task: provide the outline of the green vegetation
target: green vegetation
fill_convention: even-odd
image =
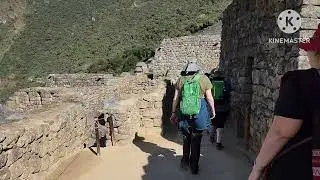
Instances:
[[[28,0],[28,12],[25,16],[25,27],[21,33],[13,38],[10,48],[0,59],[0,79],[14,75],[16,81],[14,89],[29,86],[28,83],[20,83],[28,78],[43,77],[49,73],[68,73],[87,72],[94,73],[99,72],[118,73],[131,70],[138,61],[144,61],[153,56],[154,50],[163,38],[189,35],[214,24],[218,19],[227,5],[228,0],[63,0],[48,0],[42,1]],[[2,44],[8,34],[8,28],[0,23],[0,50],[4,51]],[[0,94],[6,90],[0,90]]]
[[[154,56],[154,50],[150,48],[146,47],[136,47],[132,47],[122,52],[124,53],[118,54],[114,57],[111,58],[107,61],[103,60],[99,60],[98,62],[92,64],[87,70],[87,72],[94,73],[108,72],[112,72],[118,74],[122,72],[128,72],[134,67],[135,67],[136,63],[140,61],[146,61],[150,58]]]

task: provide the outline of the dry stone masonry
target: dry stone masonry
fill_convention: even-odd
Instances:
[[[141,96],[136,96],[132,95],[129,99],[120,99],[115,102],[112,106],[106,106],[103,112],[106,113],[106,119],[112,115],[115,119],[114,123],[115,141],[117,144],[121,144],[125,143],[130,142],[135,138],[135,133],[139,132],[143,133],[146,131],[154,129],[160,129],[162,126],[162,106],[163,100],[164,88],[159,88],[158,90],[152,93]],[[109,129],[107,128],[107,134],[109,136],[106,138],[110,140],[110,133]]]
[[[17,112],[22,112],[30,110],[35,109],[52,104],[63,102],[67,102],[76,101],[75,98],[75,93],[69,89],[65,88],[60,88],[40,87],[37,87],[33,88],[29,88],[20,90],[14,93],[14,94],[6,104],[9,108],[14,110]]]
[[[188,36],[163,40],[160,46],[157,50],[155,54],[154,60],[151,62],[150,67],[155,77],[166,77],[169,79],[176,79],[185,66],[188,61],[192,58],[197,58],[198,62],[201,66],[203,68],[203,72],[211,72],[212,69],[216,68],[219,62],[220,52],[220,36],[216,35],[201,35],[197,36]]]
[[[92,86],[101,86],[106,84],[110,79],[114,78],[112,74],[50,74],[48,77],[48,81],[47,86],[54,87],[73,87]]]
[[[0,180],[19,179],[39,179],[48,172],[50,166],[56,163],[66,155],[75,153],[83,147],[83,143],[88,139],[87,135],[87,114],[83,106],[75,104],[61,104],[50,109],[34,114],[28,116],[24,119],[18,122],[6,124],[0,126]]]
[[[136,72],[134,73],[141,73],[145,74],[149,73],[148,70],[149,72],[148,65],[146,63],[142,62],[138,62],[136,65],[136,67],[134,71]]]
[[[320,20],[320,1],[316,0],[234,0],[224,12],[223,19],[222,35],[203,35],[182,37],[163,40],[154,57],[148,63],[138,63],[135,70],[135,74],[124,73],[119,76],[114,76],[110,74],[52,74],[48,76],[46,87],[40,87],[23,89],[15,93],[5,105],[10,111],[19,114],[8,123],[0,125],[0,180],[23,179],[40,179],[46,176],[64,157],[78,152],[82,147],[94,144],[95,133],[94,128],[94,119],[103,114],[105,119],[114,117],[114,123],[115,143],[120,144],[132,141],[136,133],[152,129],[162,129],[170,110],[173,92],[172,85],[189,59],[197,58],[199,63],[203,68],[203,72],[209,72],[220,66],[229,78],[233,90],[231,119],[235,121],[240,137],[248,130],[250,147],[254,150],[258,150],[272,121],[274,105],[279,92],[280,80],[284,73],[290,70],[309,68],[305,52],[298,49],[295,43],[270,43],[269,38],[293,38],[310,37]],[[301,13],[303,20],[302,30],[292,35],[282,33],[276,23],[276,19],[280,12],[286,9],[293,9]],[[107,147],[110,143],[110,128],[107,123],[101,134],[106,134]]]
[[[268,38],[290,38],[311,37],[320,20],[320,1],[316,0],[289,0],[285,1],[271,0],[234,0],[225,11],[223,17],[223,25],[221,47],[221,67],[230,78],[229,79],[233,88],[232,99],[232,109],[231,118],[236,121],[238,129],[239,135],[243,135],[246,123],[250,121],[249,129],[250,127],[250,145],[253,150],[257,151],[261,144],[271,123],[273,116],[274,105],[277,98],[282,75],[289,70],[304,69],[309,67],[306,55],[303,51],[298,49],[297,44],[279,43],[270,43]],[[294,34],[284,34],[278,27],[276,23],[277,16],[285,9],[293,9],[299,12],[303,18],[302,30]]]
[[[6,104],[12,111],[17,112],[22,116],[18,122],[12,119],[10,123],[0,125],[0,180],[19,179],[42,179],[50,174],[52,165],[59,164],[61,159],[66,156],[71,155],[82,149],[84,145],[89,146],[93,145],[95,140],[94,123],[97,114],[101,113],[112,114],[115,118],[114,126],[115,136],[115,141],[119,144],[130,142],[139,128],[150,127],[161,127],[161,116],[162,110],[160,105],[164,90],[160,91],[161,87],[161,80],[150,80],[145,74],[131,75],[125,72],[120,76],[104,79],[105,84],[95,84],[97,76],[101,78],[101,75],[93,75],[89,74],[85,75],[50,75],[53,77],[64,77],[62,78],[50,78],[48,83],[53,87],[40,87],[23,89],[15,93]],[[152,111],[156,114],[151,116],[146,110]],[[107,145],[110,145],[110,136],[107,136]],[[109,134],[109,126],[104,134]],[[155,99],[155,94],[160,96]],[[151,98],[148,94],[153,94]],[[109,103],[109,107],[105,105]]]
[[[135,74],[124,73],[119,76],[114,76],[110,74],[52,74],[48,76],[46,87],[38,87],[19,90],[10,98],[5,107],[1,106],[0,110],[6,111],[5,116],[0,114],[0,118],[7,118],[9,114],[15,114],[11,118],[10,123],[0,124],[0,180],[26,179],[44,179],[63,158],[78,152],[84,145],[89,146],[93,145],[95,136],[94,123],[97,117],[104,117],[104,121],[114,116],[113,127],[115,143],[120,144],[132,141],[136,133],[164,127],[164,122],[168,121],[174,90],[172,85],[189,59],[197,58],[199,63],[203,68],[203,72],[210,72],[219,65],[229,78],[233,89],[232,96],[232,108],[231,119],[235,120],[239,131],[239,135],[243,135],[243,129],[247,128],[250,134],[250,145],[253,150],[258,150],[272,120],[274,105],[278,94],[281,76],[288,70],[308,68],[306,54],[298,49],[296,44],[270,43],[268,38],[310,37],[320,20],[320,0],[234,0],[224,12],[223,19],[222,36],[214,35],[203,35],[164,39],[153,58],[147,63],[138,63],[135,70]],[[303,15],[303,25],[302,30],[292,35],[285,34],[280,31],[276,23],[276,18],[280,12],[286,9],[294,9]],[[107,147],[110,143],[110,127],[106,123],[100,133],[106,135]],[[10,16],[1,14],[0,6],[0,22]]]
[[[118,145],[131,142],[137,133],[144,134],[152,131],[161,132],[170,114],[174,90],[172,85],[189,59],[196,57],[204,69],[203,72],[208,72],[217,67],[220,53],[220,37],[215,35],[209,36],[201,35],[195,36],[167,39],[163,41],[154,58],[145,63],[141,62],[137,64],[134,74],[126,72],[118,76],[114,76],[110,74],[50,74],[47,78],[46,87],[35,87],[19,90],[12,96],[0,110],[6,109],[6,116],[0,116],[0,118],[6,118],[5,124],[0,124],[0,180],[22,179],[44,179],[65,157],[78,152],[84,147],[89,147],[95,144],[95,121],[99,119],[99,133],[106,142],[106,146],[110,145],[111,135],[110,131],[114,131],[114,142]],[[113,130],[106,121],[113,119]],[[100,124],[101,116],[105,123]]]

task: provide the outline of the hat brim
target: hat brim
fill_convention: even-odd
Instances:
[[[197,72],[201,70],[201,67],[196,64],[191,64],[187,65],[187,67],[185,69],[186,72]]]

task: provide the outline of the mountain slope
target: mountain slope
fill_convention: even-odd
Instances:
[[[24,16],[24,28],[13,36],[13,31],[9,31],[7,27],[14,27],[14,22],[0,23],[0,50],[4,54],[0,55],[0,78],[14,77],[16,88],[28,86],[24,79],[42,77],[50,73],[105,72],[118,73],[131,70],[137,61],[143,61],[153,56],[153,51],[163,38],[189,35],[214,24],[228,4],[229,0],[64,0],[46,0],[42,1],[34,0],[24,0],[26,5]],[[6,43],[8,34],[12,37],[10,46]]]

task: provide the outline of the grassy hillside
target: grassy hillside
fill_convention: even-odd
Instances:
[[[163,38],[187,35],[194,33],[215,23],[228,3],[228,0],[63,0],[46,0],[42,1],[34,0],[27,0],[27,11],[25,15],[25,25],[22,31],[13,40],[12,44],[0,59],[0,78],[14,77],[15,85],[11,89],[26,87],[29,83],[22,83],[28,78],[43,77],[49,73],[104,72],[118,73],[132,69],[136,62],[145,60],[154,55],[154,50]],[[0,51],[3,47],[1,43],[8,45],[4,41],[8,35],[8,28],[13,25],[8,23],[0,26]],[[2,87],[0,94],[0,101],[7,95],[1,95],[4,91]]]

